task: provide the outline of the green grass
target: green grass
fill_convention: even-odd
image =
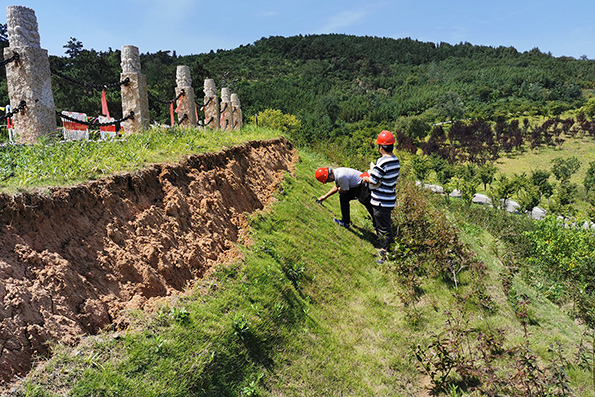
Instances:
[[[172,129],[152,128],[140,134],[134,134],[120,140],[96,141],[54,142],[46,141],[30,146],[20,146],[8,145],[0,148],[0,191],[13,192],[23,189],[39,187],[71,185],[101,178],[113,174],[128,171],[136,171],[152,163],[177,161],[189,154],[217,151],[226,146],[234,146],[250,140],[260,140],[278,137],[280,132],[273,130],[247,126],[240,131],[232,131],[226,132],[178,127]]]
[[[545,147],[534,150],[530,150],[524,153],[506,157],[501,157],[496,163],[499,172],[511,178],[515,174],[520,174],[525,173],[529,176],[532,171],[541,170],[551,170],[552,166],[552,160],[558,157],[565,158],[576,156],[582,163],[581,168],[571,177],[571,182],[576,183],[582,186],[590,162],[595,160],[595,141],[591,138],[567,139],[560,148]],[[553,183],[556,179],[550,175],[550,179]]]
[[[334,196],[321,206],[314,202],[327,188],[314,179],[313,172],[326,159],[302,149],[294,178],[288,174],[271,209],[253,216],[249,238],[254,244],[243,248],[244,259],[219,266],[213,274],[198,282],[187,295],[169,299],[156,313],[130,312],[130,328],[116,334],[107,331],[86,339],[76,348],[54,345],[54,355],[22,384],[20,395],[35,396],[73,395],[80,396],[421,396],[430,383],[429,378],[418,370],[414,354],[415,346],[425,346],[448,330],[447,315],[466,317],[469,336],[476,335],[478,330],[504,329],[506,349],[513,349],[525,343],[523,328],[502,289],[500,275],[504,269],[501,261],[502,245],[480,222],[458,218],[425,192],[418,192],[418,199],[438,208],[459,225],[461,238],[486,266],[486,289],[496,308],[492,313],[481,310],[471,300],[463,304],[456,298],[476,288],[475,279],[466,271],[459,273],[459,287],[438,278],[423,278],[415,301],[406,305],[402,297],[407,291],[398,276],[396,261],[379,267],[375,263],[375,250],[370,241],[371,223],[364,208],[356,202],[352,202],[353,229],[347,230],[336,226],[331,218],[339,213],[338,197]],[[529,347],[540,356],[540,363],[546,365],[549,356],[548,347],[556,339],[563,343],[568,361],[573,361],[581,341],[583,329],[560,309],[537,294],[516,276],[513,288],[531,298]],[[594,396],[590,370],[573,365],[568,369],[574,389],[585,388],[577,395]],[[504,371],[514,371],[509,358],[502,358]],[[465,344],[471,349],[478,348],[472,339]]]

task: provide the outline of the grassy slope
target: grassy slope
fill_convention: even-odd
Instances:
[[[56,345],[54,356],[43,370],[37,370],[23,386],[28,395],[55,395],[70,390],[71,395],[124,396],[247,395],[280,396],[421,396],[429,378],[417,372],[411,349],[419,343],[424,345],[445,328],[445,311],[456,312],[452,286],[436,280],[425,280],[422,285],[423,293],[414,308],[402,306],[400,295],[403,291],[389,266],[379,267],[374,264],[375,249],[368,240],[371,223],[362,207],[354,201],[352,208],[355,227],[350,231],[337,227],[330,219],[340,210],[336,196],[319,206],[313,200],[327,189],[312,178],[312,171],[326,160],[302,150],[295,178],[287,178],[271,211],[257,215],[253,220],[252,246],[245,249],[245,259],[222,266],[211,276],[197,284],[190,296],[168,299],[165,307],[153,315],[136,313],[130,330],[116,335],[107,332],[87,340],[74,350]],[[502,291],[499,276],[501,264],[492,254],[499,244],[476,225],[466,225],[460,232],[488,267],[488,292],[498,307],[495,315],[473,310],[468,319],[470,327],[478,329],[498,327],[506,330],[508,348],[524,343],[523,332]],[[563,341],[569,358],[575,353],[583,331],[556,307],[539,297],[516,279],[515,288],[531,297],[531,348],[544,357],[548,355],[547,346],[555,340]],[[574,388],[587,387],[580,395],[593,396],[589,371],[572,370]],[[460,289],[473,288],[462,273]]]

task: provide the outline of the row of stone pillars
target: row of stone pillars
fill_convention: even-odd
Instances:
[[[51,74],[49,62],[48,51],[41,48],[37,21],[34,10],[21,6],[8,6],[7,11],[7,26],[9,46],[3,50],[5,60],[18,53],[16,60],[5,65],[7,78],[8,91],[11,107],[15,110],[23,100],[27,104],[14,118],[14,134],[17,143],[36,143],[41,136],[53,133],[57,128],[54,102],[51,86]],[[237,94],[230,94],[228,87],[221,89],[221,105],[217,96],[214,80],[208,78],[204,83],[204,122],[197,122],[198,111],[191,79],[189,66],[178,66],[176,76],[176,87],[177,109],[181,125],[192,126],[203,125],[213,129],[230,130],[238,130],[242,125],[242,112]],[[129,80],[127,84],[121,84],[123,118],[133,113],[132,117],[122,122],[125,133],[130,134],[149,127],[149,111],[146,78],[141,72],[139,48],[132,46],[123,46],[121,53],[121,81]]]
[[[214,129],[220,129],[225,131],[238,130],[242,127],[243,119],[241,107],[238,95],[230,92],[229,88],[221,88],[221,104],[217,96],[215,83],[213,79],[207,79],[204,83],[204,103],[205,125]]]

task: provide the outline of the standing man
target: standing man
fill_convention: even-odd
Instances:
[[[394,237],[392,229],[392,224],[391,213],[396,204],[396,196],[395,187],[399,177],[400,167],[400,161],[393,153],[395,139],[392,133],[385,130],[380,133],[376,141],[381,157],[377,160],[368,177],[364,176],[363,180],[372,186],[379,184],[376,188],[371,189],[371,203],[374,222],[378,239],[381,249],[379,253],[380,258],[376,262],[381,265],[386,259],[388,250],[394,241]]]
[[[372,217],[372,207],[368,199],[364,198],[365,194],[368,190],[368,186],[363,181],[360,171],[350,168],[341,167],[334,169],[327,167],[321,167],[316,170],[315,175],[316,179],[324,184],[334,181],[334,186],[324,195],[317,199],[317,203],[321,204],[325,200],[339,191],[340,197],[340,202],[342,218],[341,220],[334,218],[334,222],[343,227],[349,229],[351,225],[350,214],[350,201],[357,199],[365,205],[368,211]]]

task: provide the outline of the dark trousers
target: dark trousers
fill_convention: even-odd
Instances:
[[[367,185],[361,184],[357,187],[344,192],[339,193],[340,197],[340,205],[341,209],[342,221],[346,223],[351,223],[350,216],[350,202],[353,200],[358,200],[361,194],[361,189],[367,189]],[[364,204],[369,213],[372,217],[373,221],[374,219],[371,205],[368,199],[368,202]]]
[[[374,226],[376,230],[378,242],[381,248],[388,251],[390,249],[390,245],[394,242],[394,237],[392,229],[392,221],[391,217],[392,207],[388,207],[372,206],[372,212],[373,214]]]

